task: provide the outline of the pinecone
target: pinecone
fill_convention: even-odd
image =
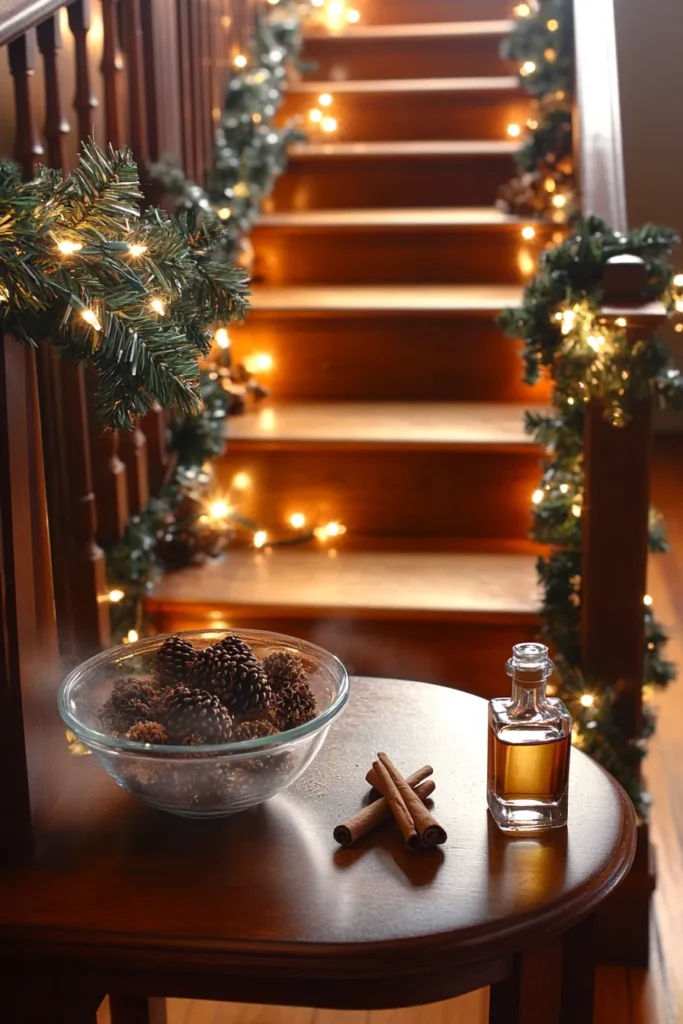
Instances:
[[[285,685],[276,695],[273,710],[273,717],[281,732],[291,729],[310,721],[316,717],[317,709],[315,698],[309,687],[304,682],[296,686]]]
[[[308,676],[302,660],[299,656],[286,651],[270,653],[263,661],[263,669],[274,694],[278,693],[286,685],[295,686],[305,683]]]
[[[106,730],[113,733],[124,733],[139,722],[151,722],[157,718],[158,706],[158,697],[153,687],[149,681],[131,676],[116,680],[110,696],[103,704],[100,710],[100,721]]]
[[[181,685],[187,685],[197,654],[191,643],[176,635],[166,639],[157,651],[154,671],[155,677],[161,687],[173,687]]]
[[[237,725],[234,730],[232,736],[233,741],[251,740],[271,735],[275,735],[279,733],[277,726],[266,718],[248,721],[244,721]]]
[[[179,686],[169,694],[166,703],[166,726],[172,742],[183,743],[193,734],[205,743],[221,743],[230,741],[232,729],[232,720],[227,710],[221,703],[217,697],[203,690]]]
[[[272,692],[261,666],[249,645],[234,634],[229,636],[198,654],[193,675],[193,683],[215,695],[232,712],[244,716],[267,709],[272,699]]]
[[[166,729],[161,723],[154,721],[149,721],[145,722],[139,722],[126,732],[125,738],[133,741],[151,744],[165,744],[169,742],[168,734]]]

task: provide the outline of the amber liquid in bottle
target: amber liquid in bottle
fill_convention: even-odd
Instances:
[[[563,826],[567,823],[571,725],[571,718],[562,701],[546,696],[546,681],[553,669],[545,645],[529,643],[515,646],[506,670],[512,678],[512,697],[493,699],[489,705],[488,767],[487,798],[489,809],[497,825],[505,831],[516,832],[539,831]]]
[[[570,737],[545,739],[532,733],[526,737],[523,730],[503,728],[497,736],[492,727],[489,732],[489,763],[491,775],[489,785],[503,801],[539,801],[543,803],[559,801],[567,786],[570,746]]]

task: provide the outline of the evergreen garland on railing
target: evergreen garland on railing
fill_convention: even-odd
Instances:
[[[548,218],[559,225],[565,222],[575,213],[572,124],[573,62],[573,13],[571,0],[530,0],[517,4],[514,10],[516,20],[512,33],[502,43],[501,56],[517,64],[521,84],[534,99],[534,105],[525,126],[511,124],[508,129],[512,138],[520,138],[520,147],[514,155],[520,173],[500,190],[499,206],[508,212],[526,217],[537,216]]]
[[[583,488],[583,431],[585,402],[599,398],[615,430],[627,422],[637,401],[651,396],[658,407],[683,408],[683,377],[671,364],[668,346],[657,337],[631,342],[622,318],[609,321],[601,314],[604,269],[610,258],[626,254],[641,257],[647,270],[647,286],[642,300],[662,300],[669,310],[681,309],[682,277],[672,278],[671,251],[678,238],[673,230],[648,225],[624,237],[598,218],[588,218],[562,245],[542,253],[537,277],[527,286],[521,308],[504,311],[498,322],[509,336],[524,339],[525,382],[533,384],[545,373],[553,382],[553,409],[549,414],[527,413],[527,431],[546,452],[542,479],[534,496],[533,539],[551,547],[551,554],[538,560],[538,570],[544,593],[543,604],[544,631],[557,656],[561,695],[574,716],[575,743],[606,767],[622,784],[642,814],[647,810],[647,797],[640,785],[638,767],[645,754],[644,742],[653,729],[652,712],[644,702],[644,735],[634,738],[623,733],[614,710],[619,690],[583,676],[580,669],[581,543]],[[652,687],[663,687],[675,677],[675,666],[662,656],[668,638],[654,616],[649,595],[644,595],[646,646],[644,651],[645,697]],[[649,551],[667,551],[665,528],[659,514],[650,512]]]
[[[0,316],[3,328],[25,344],[52,343],[64,357],[89,363],[97,371],[95,397],[101,419],[107,426],[129,428],[135,415],[147,413],[156,402],[190,415],[200,408],[197,360],[209,351],[212,325],[245,315],[247,276],[225,257],[225,228],[218,222],[201,221],[191,210],[174,219],[156,208],[142,212],[137,167],[128,150],[102,152],[93,142],[84,144],[77,166],[65,179],[60,172],[41,167],[33,180],[22,184],[16,164],[0,161]]]

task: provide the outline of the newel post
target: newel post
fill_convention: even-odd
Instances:
[[[587,406],[584,439],[584,494],[582,510],[582,582],[581,647],[583,672],[606,684],[619,685],[618,713],[623,730],[634,739],[641,734],[645,651],[644,598],[646,594],[652,417],[652,401],[646,398],[636,404],[628,424],[615,428],[605,419],[603,403],[594,400]],[[630,874],[598,913],[597,948],[604,961],[646,966],[648,962],[650,898],[656,884],[647,823],[639,825],[636,858]],[[643,296],[647,278],[643,261],[630,255],[611,259],[604,272],[603,316],[609,321],[624,320],[631,344],[650,336],[667,317],[662,302],[644,303]]]
[[[584,672],[608,683],[620,683],[622,725],[635,738],[640,732],[645,643],[643,598],[646,592],[649,492],[652,425],[652,401],[647,399],[638,402],[627,425],[615,428],[604,418],[602,402],[591,401],[586,414],[584,448],[583,554],[581,643]],[[642,297],[646,282],[646,270],[642,259],[625,255],[609,261],[604,274],[605,295],[603,313],[610,320],[624,317],[632,343],[652,332],[666,316],[662,303],[644,303]]]

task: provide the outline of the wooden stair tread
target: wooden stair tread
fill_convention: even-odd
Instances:
[[[401,158],[409,157],[460,156],[512,156],[519,148],[519,142],[504,140],[430,140],[400,141],[313,143],[294,144],[288,151],[289,159],[298,160],[313,157],[355,158],[359,157],[374,158],[392,157]]]
[[[487,447],[504,448],[523,446],[526,451],[533,443],[524,430],[524,406],[500,403],[398,402],[293,402],[274,405],[230,419],[227,428],[230,447],[235,447],[242,442],[259,443],[289,443],[323,445],[392,446],[396,445],[471,448]]]
[[[413,227],[420,228],[442,227],[459,228],[515,227],[522,223],[521,219],[492,207],[413,208],[381,209],[288,211],[264,215],[259,222],[258,229],[265,228],[394,228],[401,229]]]
[[[297,547],[258,552],[248,549],[234,549],[226,559],[164,575],[148,601],[150,607],[178,604],[210,605],[217,613],[235,606],[284,611],[287,615],[327,617],[334,609],[345,615],[382,615],[408,618],[441,614],[462,618],[518,616],[530,620],[538,616],[540,601],[534,555],[496,554],[467,554],[447,552],[403,552],[338,550],[335,558],[328,558],[320,548]]]
[[[504,36],[509,34],[514,25],[514,21],[503,19],[490,20],[434,22],[383,24],[362,24],[352,25],[339,32],[322,27],[310,26],[303,37],[307,40],[352,43],[359,41],[381,41],[385,40],[447,38],[475,36]]]
[[[519,92],[521,88],[517,76],[505,75],[495,76],[469,76],[441,78],[395,79],[377,79],[330,81],[300,81],[289,91],[292,96],[315,93],[330,93],[334,95],[351,94],[398,94],[484,92],[496,91],[503,92]]]
[[[490,314],[521,305],[523,290],[520,285],[417,285],[410,288],[389,285],[347,286],[255,287],[251,299],[252,313],[277,311],[281,313],[310,312],[373,312],[382,313],[395,311],[424,313],[445,311]]]

